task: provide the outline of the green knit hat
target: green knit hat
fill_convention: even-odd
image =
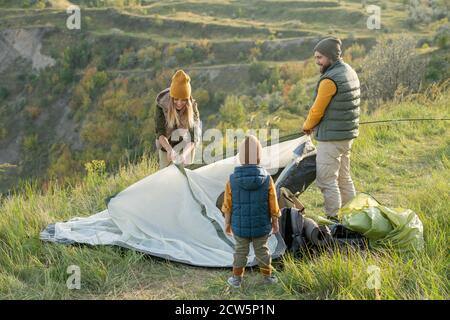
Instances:
[[[329,37],[322,40],[315,46],[314,51],[314,52],[317,51],[329,58],[333,61],[336,61],[340,59],[342,52],[341,48],[342,44],[341,40],[337,38],[331,37]]]

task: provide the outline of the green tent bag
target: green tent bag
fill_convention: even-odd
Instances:
[[[423,225],[416,213],[409,209],[397,208],[393,209],[383,206],[368,194],[361,193],[339,210],[338,215],[344,226],[353,231],[361,233],[369,240],[369,244],[371,248],[384,247],[391,247],[397,249],[406,251],[413,250],[422,250],[424,246],[423,231]]]

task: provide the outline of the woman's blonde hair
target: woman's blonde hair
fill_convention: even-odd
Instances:
[[[177,128],[181,128],[188,129],[194,127],[194,119],[193,102],[192,97],[188,99],[185,107],[181,113],[177,112],[177,111],[173,97],[170,97],[167,114],[167,118],[166,120],[168,128],[172,129]]]

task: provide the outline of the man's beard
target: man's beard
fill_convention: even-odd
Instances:
[[[324,74],[331,65],[331,64],[327,66],[320,66],[320,73],[323,74]]]

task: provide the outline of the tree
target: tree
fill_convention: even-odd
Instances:
[[[210,98],[209,93],[206,89],[198,88],[200,89],[196,89],[193,93],[193,97],[197,102],[200,107],[202,107],[206,105],[210,102]]]
[[[261,62],[254,62],[250,64],[249,71],[249,76],[252,83],[259,83],[269,78],[270,74],[270,68],[267,63]]]
[[[426,64],[421,61],[418,54],[415,49],[416,41],[411,37],[404,36],[397,39],[382,38],[366,58],[363,64],[365,66],[361,78],[363,97],[368,99],[370,104],[378,105],[382,101],[392,100],[397,92],[401,87],[405,94],[418,91],[425,73]]]
[[[434,40],[438,47],[442,49],[446,49],[450,47],[450,26],[448,23],[438,28],[434,37]]]
[[[135,67],[138,62],[138,56],[135,51],[131,48],[124,50],[123,54],[120,56],[119,61],[119,68],[122,69],[127,69]]]
[[[231,128],[241,128],[244,126],[246,119],[246,111],[244,106],[241,100],[235,95],[231,95],[226,97],[224,104],[220,107],[219,112],[221,121],[221,125],[222,129]]]

